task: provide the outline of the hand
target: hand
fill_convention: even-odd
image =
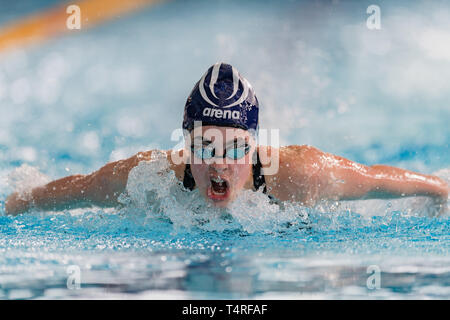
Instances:
[[[11,215],[16,215],[23,212],[27,211],[30,207],[30,202],[26,200],[22,199],[24,198],[19,195],[19,193],[15,192],[8,197],[5,202],[5,213]]]

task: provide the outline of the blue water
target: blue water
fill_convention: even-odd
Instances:
[[[41,45],[0,55],[0,299],[103,298],[190,298],[377,299],[450,298],[450,216],[433,217],[427,198],[355,201],[323,204],[312,210],[297,206],[283,210],[250,195],[232,209],[231,220],[215,217],[213,211],[203,211],[202,222],[187,204],[199,200],[162,191],[159,197],[163,209],[153,206],[104,209],[95,208],[58,212],[34,212],[13,217],[4,215],[3,202],[18,180],[24,185],[77,173],[91,173],[107,162],[125,158],[139,151],[153,148],[170,149],[179,142],[170,139],[173,130],[179,128],[186,96],[207,67],[219,60],[233,64],[252,82],[261,103],[261,128],[280,128],[281,144],[307,144],[367,165],[381,163],[440,176],[450,182],[450,106],[450,57],[448,44],[435,42],[450,36],[450,5],[425,1],[381,2],[382,30],[370,32],[365,26],[367,2],[231,1],[172,1],[84,32],[77,32]],[[33,2],[18,7],[10,6],[0,13],[1,24],[58,2]],[[80,290],[67,286],[70,265],[80,269]],[[374,265],[380,272],[380,286],[373,289],[367,284]],[[148,189],[164,187],[163,181],[148,181]],[[143,200],[141,190],[134,190],[135,201]]]

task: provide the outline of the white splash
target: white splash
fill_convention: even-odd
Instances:
[[[31,194],[31,190],[36,187],[44,185],[50,182],[50,178],[41,172],[35,167],[30,166],[26,164],[22,164],[21,166],[15,169],[8,175],[7,180],[7,185],[12,188],[14,192],[18,192],[19,196],[24,200],[28,200]]]
[[[400,199],[380,199],[349,201],[323,201],[312,209],[289,202],[278,203],[271,200],[260,190],[256,192],[249,190],[243,191],[229,207],[225,209],[216,208],[202,197],[197,190],[191,192],[184,189],[169,166],[165,152],[153,152],[151,161],[142,161],[130,172],[125,193],[120,196],[119,201],[126,205],[124,210],[141,211],[149,218],[158,218],[169,219],[173,224],[176,230],[181,228],[190,229],[194,227],[210,231],[219,231],[240,229],[250,233],[272,233],[280,231],[286,231],[286,227],[304,227],[311,215],[324,215],[330,217],[336,214],[350,211],[365,217],[386,215],[398,210],[407,215],[426,216],[436,216],[436,210],[433,205],[433,201],[428,197],[412,197]],[[444,169],[434,174],[450,181],[450,170]]]
[[[254,192],[249,190],[242,192],[229,208],[223,209],[215,207],[203,199],[198,190],[186,191],[169,166],[165,152],[153,152],[151,161],[142,161],[130,172],[125,193],[119,197],[119,201],[127,206],[124,210],[131,211],[138,210],[154,218],[169,218],[176,229],[197,227],[203,230],[221,232],[227,230],[241,229],[249,233],[260,232],[271,233],[275,232],[281,228],[285,228],[286,223],[297,224],[299,217],[303,219],[307,217],[306,211],[299,206],[289,205],[281,206],[272,202],[262,191]]]
[[[443,216],[447,216],[450,212],[450,195],[448,198],[446,204],[442,204],[447,207],[443,209],[438,206],[441,204],[431,197],[425,196],[413,196],[409,197],[388,199],[375,199],[344,201],[324,201],[314,208],[320,212],[336,212],[349,211],[356,212],[365,217],[378,216],[383,216],[391,213],[395,211],[400,211],[404,214],[410,216],[426,216],[430,217]],[[450,169],[446,168],[435,172],[432,175],[439,177],[445,181],[450,185]]]

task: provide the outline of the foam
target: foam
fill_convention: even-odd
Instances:
[[[153,152],[151,161],[141,161],[129,174],[125,193],[118,200],[125,205],[127,210],[144,212],[154,218],[167,218],[173,223],[175,229],[187,229],[198,228],[209,231],[242,230],[249,233],[261,232],[272,233],[282,228],[287,223],[294,223],[298,219],[305,219],[307,215],[305,209],[294,205],[280,206],[271,202],[269,198],[261,190],[254,192],[249,190],[242,192],[229,208],[217,208],[205,201],[197,190],[190,192],[184,189],[169,166],[165,152]]]
[[[296,230],[301,229],[310,223],[310,218],[314,217],[315,225],[319,226],[327,219],[333,219],[337,228],[343,224],[352,224],[348,221],[354,218],[356,225],[367,223],[372,216],[391,216],[399,212],[404,216],[437,216],[432,199],[425,197],[415,197],[385,200],[379,199],[351,201],[323,201],[312,209],[290,202],[278,204],[273,202],[260,190],[256,192],[245,189],[227,209],[216,208],[203,199],[197,190],[190,192],[184,190],[174,173],[170,168],[164,152],[153,152],[151,161],[142,161],[130,172],[125,194],[120,197],[120,201],[125,205],[127,210],[142,212],[152,218],[161,218],[170,220],[175,230],[197,228],[210,231],[241,230],[250,233],[270,233],[283,232],[294,226]],[[449,170],[441,170],[435,174],[448,179]],[[326,224],[326,228],[330,228],[330,224]]]
[[[28,200],[30,196],[31,190],[36,187],[44,185],[50,182],[50,178],[44,174],[40,172],[37,168],[23,163],[20,167],[14,169],[7,177],[7,185],[20,195],[23,200]]]

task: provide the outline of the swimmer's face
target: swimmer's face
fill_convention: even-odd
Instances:
[[[256,143],[254,139],[248,131],[242,129],[214,126],[205,126],[194,129],[191,133],[191,139],[186,147],[190,154],[191,171],[196,184],[201,194],[213,204],[218,207],[225,207],[234,200],[242,189],[247,188],[251,188],[253,184],[252,169],[252,156],[256,148]]]

